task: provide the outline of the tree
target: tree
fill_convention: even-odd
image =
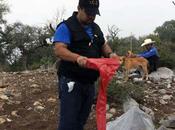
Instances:
[[[9,8],[8,5],[3,1],[5,0],[0,0],[0,24],[5,23],[7,21],[3,19],[5,18],[3,16],[7,13],[9,12]]]
[[[61,10],[57,10],[56,14],[55,15],[52,20],[48,21],[49,25],[48,23],[46,26],[52,35],[53,35],[53,34],[55,31],[58,24],[64,20],[64,16],[66,11],[64,8],[60,11]]]
[[[1,35],[3,31],[2,28],[3,24],[7,23],[6,22],[5,18],[4,20],[4,15],[9,12],[9,8],[7,4],[2,0],[0,0],[0,65],[1,63],[0,70],[3,64],[4,66],[6,63],[6,59],[5,61],[6,57],[3,52],[5,50],[3,50],[2,35]]]
[[[170,42],[175,42],[175,20],[170,20],[172,21],[166,21],[163,25],[156,28],[154,32],[157,34],[158,34],[158,35],[163,42],[165,41]]]
[[[30,55],[36,51],[37,51],[37,49],[49,45],[42,39],[44,39],[50,35],[46,29],[46,28],[35,27],[27,25],[25,25],[19,22],[18,22],[11,25],[7,25],[5,28],[4,32],[2,34],[2,40],[4,47],[4,54],[8,56],[7,59],[11,64],[17,63],[19,60],[22,61],[22,67],[20,68],[27,69],[28,61],[28,59],[29,55]]]
[[[137,53],[139,49],[139,43],[137,39],[134,35],[130,35],[132,36],[121,38],[120,40],[120,44],[118,46],[118,52],[117,50],[118,54],[122,55],[126,55],[126,54],[129,50],[133,52],[133,53]]]
[[[55,30],[55,26],[60,23],[63,19],[63,15],[64,17],[65,9],[60,12],[58,11],[56,16],[53,21],[43,27],[32,26],[26,25],[20,22],[17,22],[10,25],[6,24],[4,24],[4,29],[2,30],[0,25],[0,62],[3,64],[7,63],[15,70],[16,68],[20,68],[20,70],[28,69],[30,65],[30,68],[35,68],[45,61],[48,63],[54,60],[55,60],[55,58],[52,51],[53,48],[47,44],[47,42],[45,39],[51,38],[53,35]],[[2,16],[7,12],[9,11],[5,3],[1,2],[4,0],[0,0],[0,16]],[[2,18],[4,17],[0,17],[0,24],[7,22]],[[51,27],[53,23],[54,27]],[[36,67],[31,67],[31,66],[35,66]]]
[[[118,29],[115,25],[112,25],[110,28],[108,25],[108,29],[109,35],[106,37],[109,44],[113,51],[116,51],[117,49],[117,45],[118,47],[119,41],[118,34],[120,30],[119,31],[119,27]]]
[[[113,25],[110,27],[108,26],[109,37],[107,38],[113,41],[117,40],[118,38],[118,33],[120,32],[119,28],[114,25]]]

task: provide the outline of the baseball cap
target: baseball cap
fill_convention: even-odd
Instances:
[[[86,13],[89,15],[93,15],[93,16],[97,14],[100,15],[99,8],[99,0],[79,0],[79,4],[80,8],[84,8]]]

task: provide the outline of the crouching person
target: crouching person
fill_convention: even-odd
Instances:
[[[145,42],[140,45],[143,47],[145,47],[146,51],[143,52],[137,55],[137,56],[146,58],[149,62],[149,68],[148,66],[149,70],[149,74],[150,73],[157,70],[159,62],[159,56],[157,48],[154,46],[155,41],[153,41],[150,39],[146,39],[143,41]]]

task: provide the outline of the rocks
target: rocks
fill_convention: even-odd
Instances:
[[[168,91],[164,89],[160,89],[159,92],[161,94],[166,94],[167,92]]]
[[[40,86],[37,84],[32,84],[30,87],[34,88],[38,88]]]
[[[151,84],[152,82],[148,80],[149,81],[146,81],[147,84]]]
[[[113,114],[109,113],[106,113],[106,119],[108,120],[113,117]]]
[[[156,83],[161,81],[162,79],[167,80],[172,80],[173,76],[174,76],[174,72],[170,69],[165,67],[160,67],[162,68],[157,68],[159,69],[155,72],[151,72],[153,73],[149,74],[149,79],[154,82]]]
[[[9,98],[5,95],[0,95],[0,99],[5,100],[9,100]]]
[[[172,81],[174,84],[175,82],[175,76],[173,76]]]
[[[31,93],[36,95],[41,93],[42,91],[42,90],[38,88],[35,88],[31,90]]]
[[[160,88],[159,93],[164,94],[168,93],[167,92],[165,89],[161,89]]]
[[[140,105],[140,109],[142,110],[151,117],[152,120],[155,120],[154,111],[153,110],[142,105]]]
[[[1,116],[0,117],[0,125],[6,122],[6,121],[5,117]]]
[[[108,120],[112,118],[116,113],[117,112],[115,108],[110,108],[109,104],[106,104],[106,112],[107,110],[106,117],[107,121]]]
[[[7,129],[12,129],[12,128],[21,130],[20,125],[21,127],[23,122],[27,122],[29,124],[25,126],[25,129],[33,130],[35,129],[40,130],[44,130],[48,129],[49,130],[56,129],[59,108],[58,107],[60,102],[57,97],[57,80],[56,73],[51,72],[47,71],[29,71],[27,72],[6,72],[0,75],[4,77],[3,82],[0,81],[0,85],[3,84],[3,87],[0,87],[0,95],[4,95],[0,99],[0,113],[1,111],[0,118],[2,123],[1,125],[3,130]],[[175,84],[173,80],[167,79],[162,79],[156,83],[148,80],[140,83],[136,82],[132,82],[132,85],[139,84],[138,86],[144,90],[144,95],[140,98],[143,101],[138,103],[140,103],[146,107],[142,107],[137,103],[128,103],[128,106],[139,106],[142,110],[153,118],[155,113],[156,121],[175,110],[174,105],[175,107],[175,96],[174,98],[175,90]],[[110,121],[123,114],[121,103],[116,101],[111,98],[106,106],[107,113],[106,116],[107,121]],[[95,130],[96,128],[94,124],[96,124],[96,120],[95,105],[93,106],[88,122],[87,126],[92,126],[92,129],[84,129],[87,130]],[[118,79],[116,84],[122,86],[123,82],[122,73]],[[168,130],[173,129],[162,126]],[[125,112],[128,108],[125,107]],[[47,126],[48,127],[42,127]]]
[[[36,106],[34,109],[34,110],[39,111],[43,111],[45,108],[42,106]]]
[[[43,104],[39,101],[35,101],[33,104],[34,106],[34,110],[37,111],[43,111],[45,108]]]
[[[115,108],[111,108],[108,112],[107,110],[106,117],[107,121],[108,120],[112,118],[112,116],[113,118],[117,111]]]
[[[167,128],[164,126],[162,126],[157,129],[158,130],[175,130],[173,129]]]
[[[109,113],[114,114],[112,115],[116,114],[116,109],[115,108],[111,108],[109,111]]]
[[[0,79],[0,87],[3,86],[2,79]]]
[[[5,83],[5,78],[0,79],[0,88],[5,88],[8,87],[8,84],[7,83]],[[1,77],[0,77],[1,78]]]
[[[35,106],[38,106],[43,104],[38,101],[36,101],[32,104]]]
[[[13,121],[6,116],[8,115],[2,115],[4,116],[0,116],[0,125],[4,124],[6,122],[11,122]]]
[[[57,89],[57,83],[56,70],[55,73],[47,71],[41,71],[43,72],[35,71],[25,71],[23,72],[6,72],[0,73],[0,129],[5,130],[9,130],[14,129],[19,130],[24,129],[35,130],[33,129],[42,130],[47,129],[51,130],[52,129],[56,129],[56,125],[57,125],[56,121],[58,113]],[[27,123],[24,128],[21,128],[23,122],[25,124],[26,121]],[[51,123],[53,125],[47,125]]]
[[[164,100],[172,100],[170,99],[174,96],[170,95],[165,95],[161,98]]]
[[[19,116],[18,113],[17,115],[18,111],[12,111],[11,114],[12,116],[19,117]]]
[[[169,116],[164,119],[161,120],[160,123],[162,126],[157,130],[174,130],[175,128],[175,114],[173,114]]]
[[[166,100],[160,99],[159,102],[163,105],[168,104],[168,102],[164,101]]]
[[[143,82],[145,81],[141,78],[133,78],[133,82],[137,83],[139,82]]]
[[[167,86],[167,88],[171,88],[171,84],[169,83]]]
[[[56,102],[56,98],[54,98],[50,97],[47,101],[51,103],[55,103]]]
[[[171,95],[164,95],[161,97],[160,98],[159,102],[163,105],[168,104],[168,102],[174,97]]]

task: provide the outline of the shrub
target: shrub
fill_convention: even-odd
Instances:
[[[120,103],[127,99],[129,96],[133,98],[138,102],[143,102],[144,92],[144,87],[141,83],[137,83],[127,82],[123,83],[125,82],[118,83],[116,78],[113,78],[113,79],[109,85],[107,95],[110,103],[111,100],[116,102],[120,102]]]

